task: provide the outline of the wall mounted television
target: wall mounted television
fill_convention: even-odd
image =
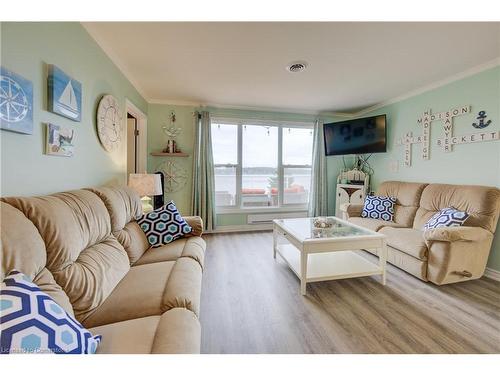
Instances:
[[[324,136],[325,152],[326,156],[337,155],[379,153],[386,152],[386,114],[376,116],[324,124]]]

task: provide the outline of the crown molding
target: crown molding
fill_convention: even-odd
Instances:
[[[289,108],[270,107],[254,106],[231,105],[207,102],[199,102],[179,100],[169,99],[148,99],[148,104],[174,105],[200,107],[200,108],[211,107],[218,109],[222,109],[246,111],[272,112],[281,113],[286,113],[306,115],[317,116],[348,117],[352,117],[353,115],[349,113],[326,111],[302,110],[296,110]]]
[[[352,114],[352,116],[357,117],[381,108],[410,98],[424,93],[446,85],[459,80],[473,75],[489,69],[500,65],[500,57],[498,57],[485,63],[448,77],[428,85],[423,86],[410,92],[379,103],[361,110]]]
[[[146,102],[148,102],[146,93],[142,86],[138,82],[128,69],[127,69],[125,64],[119,59],[110,46],[106,44],[103,40],[98,37],[98,33],[94,31],[92,24],[84,22],[79,22],[82,26],[91,37],[112,62],[139,93]]]

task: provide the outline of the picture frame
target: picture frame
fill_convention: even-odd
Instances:
[[[67,74],[55,65],[50,64],[48,67],[48,110],[77,122],[81,122],[82,106],[82,87],[81,83]]]
[[[46,154],[48,155],[70,157],[74,155],[74,148],[75,130],[68,127],[61,126],[50,123],[46,124]]]
[[[33,134],[33,86],[32,82],[18,74],[7,69],[2,66],[0,69],[0,129],[29,135]]]

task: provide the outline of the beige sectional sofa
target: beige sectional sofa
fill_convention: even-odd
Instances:
[[[10,197],[1,199],[1,279],[12,269],[17,269],[32,278],[37,285],[93,333],[104,336],[97,353],[200,353],[200,324],[198,318],[205,244],[201,237],[202,223],[199,217],[185,218],[193,228],[192,235],[158,248],[150,248],[145,236],[135,220],[143,212],[139,196],[129,188],[102,188],[79,190],[38,197]]]
[[[440,285],[480,278],[485,270],[500,212],[500,190],[494,187],[462,185],[432,184],[389,181],[381,184],[375,195],[396,197],[394,222],[365,218],[361,217],[363,205],[344,205],[342,209],[344,218],[354,223],[386,235],[388,246],[388,261],[418,278]],[[449,206],[471,214],[463,227],[440,228],[423,231],[422,227],[436,212]]]

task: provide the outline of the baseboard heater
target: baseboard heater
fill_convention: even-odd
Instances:
[[[273,219],[296,218],[300,218],[307,217],[307,213],[303,211],[301,212],[296,212],[278,213],[256,214],[249,214],[247,217],[247,224],[254,224],[252,225],[261,224],[272,224]]]

